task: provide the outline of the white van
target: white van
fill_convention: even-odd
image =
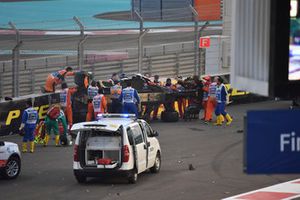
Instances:
[[[134,119],[134,115],[110,114],[101,114],[96,122],[87,122],[74,124],[72,128],[72,132],[77,135],[74,148],[74,159],[73,166],[74,174],[78,182],[81,183],[85,182],[87,177],[96,177],[113,174],[124,175],[128,179],[129,183],[136,183],[138,175],[139,174],[149,169],[154,173],[158,173],[161,166],[161,151],[159,143],[157,139],[158,133],[152,130],[148,123],[143,120],[138,120]]]

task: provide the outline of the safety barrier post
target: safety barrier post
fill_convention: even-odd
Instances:
[[[175,60],[176,59],[175,69],[176,75],[177,78],[179,76],[180,66],[179,62],[180,64],[180,57],[178,56],[181,56],[177,53],[175,54],[176,56]]]
[[[195,8],[191,5],[189,6],[193,15],[194,25],[194,56],[194,75],[198,75],[200,70],[199,69],[199,39],[198,24],[198,13]]]
[[[20,48],[22,44],[22,43],[19,30],[17,28],[12,22],[9,22],[9,26],[15,31],[16,37],[16,44],[13,49],[12,52],[12,87],[12,93],[13,97],[18,97],[19,95],[19,71],[20,53]]]
[[[205,49],[201,49],[200,51],[199,58],[199,68],[200,66],[199,72],[199,76],[203,75],[204,73],[205,75],[205,54],[206,56],[205,52],[206,53]],[[207,27],[209,24],[208,20],[200,29],[199,32],[199,38],[201,37],[203,32]]]
[[[4,90],[3,83],[3,73],[0,73],[0,101],[3,97],[3,88]]]
[[[120,72],[123,73],[124,73],[124,65],[123,61],[120,61]]]
[[[142,67],[143,51],[143,38],[149,30],[148,29],[144,29],[143,24],[143,19],[142,17],[137,10],[134,10],[135,14],[139,20],[140,22],[140,31],[138,41],[138,73],[142,74]]]
[[[148,71],[151,77],[152,75],[153,77],[152,70],[152,60],[151,56],[148,56]]]
[[[35,90],[35,73],[34,69],[31,69],[30,72],[31,87],[31,93],[34,94]]]
[[[78,45],[77,60],[77,64],[79,68],[79,70],[83,70],[82,69],[84,58],[84,44],[88,37],[88,35],[85,35],[84,30],[84,26],[79,19],[75,16],[74,15],[73,19],[79,27],[80,29],[80,39]]]

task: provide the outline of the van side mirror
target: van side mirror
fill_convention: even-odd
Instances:
[[[156,131],[153,131],[152,136],[153,137],[158,137],[159,135],[160,134]]]
[[[4,141],[0,141],[0,146],[4,146],[5,145]]]

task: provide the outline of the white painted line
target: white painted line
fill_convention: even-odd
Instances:
[[[45,35],[80,35],[80,31],[47,31],[46,30]],[[89,35],[94,35],[94,34],[93,32],[85,31],[84,34]]]

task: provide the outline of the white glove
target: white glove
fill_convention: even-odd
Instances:
[[[23,123],[22,122],[19,128],[20,131],[24,128],[25,124]]]

